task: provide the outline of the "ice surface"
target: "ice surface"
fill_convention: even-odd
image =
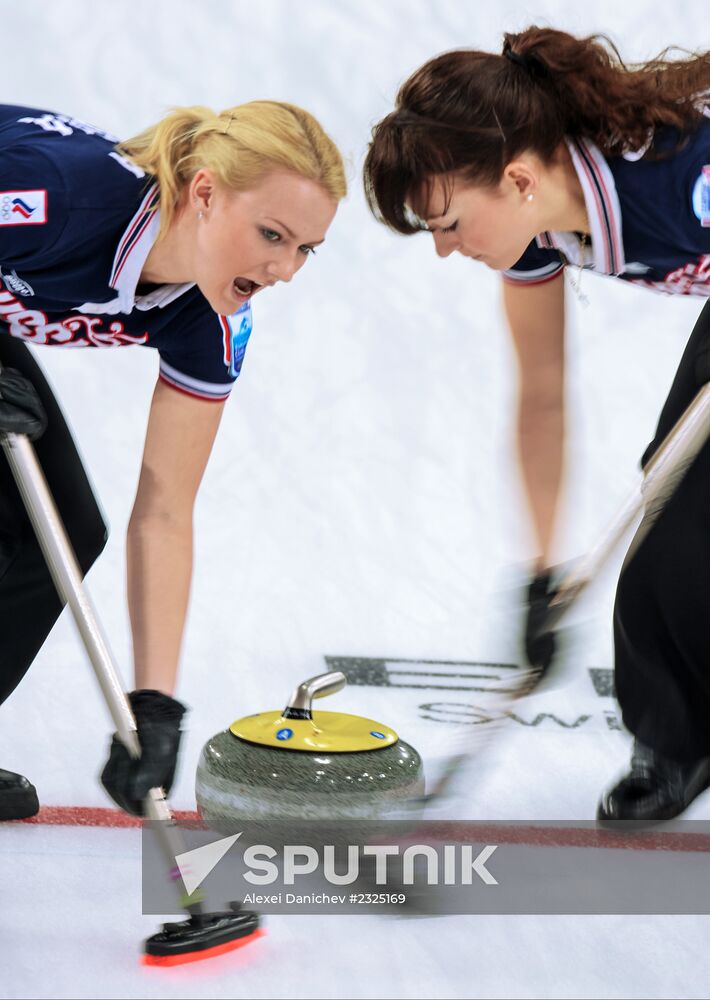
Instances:
[[[219,108],[263,96],[300,102],[320,118],[349,158],[351,190],[324,247],[293,283],[256,299],[254,335],[201,490],[196,519],[196,565],[179,694],[192,708],[175,805],[192,808],[194,766],[203,740],[241,715],[280,706],[298,681],[325,668],[324,656],[516,663],[512,588],[530,548],[510,445],[514,365],[500,307],[498,276],[463,259],[438,260],[427,237],[396,238],[370,220],[360,188],[359,170],[370,126],[389,109],[398,84],[431,54],[455,47],[498,48],[502,34],[536,22],[612,35],[629,61],[650,56],[669,44],[710,48],[706,3],[690,0],[679,7],[606,1],[574,6],[554,0],[487,5],[459,0],[281,0],[89,4],[86,0],[27,0],[3,11],[2,100],[64,111],[126,136],[153,122],[171,105],[203,103]],[[269,938],[204,970],[167,974],[135,967],[137,942],[155,927],[139,914],[138,840],[132,831],[62,830],[17,826],[0,830],[3,900],[0,997],[108,996],[703,996],[708,988],[707,918],[465,918],[395,922],[368,918],[272,918]],[[570,297],[570,480],[557,556],[565,560],[584,550],[630,486],[700,302],[664,297],[585,274],[586,311]],[[615,726],[614,700],[596,689],[589,668],[610,669],[614,566],[598,588],[569,656],[575,666],[565,687],[532,698],[474,772],[456,809],[471,818],[591,818],[599,792],[625,763],[629,741]],[[113,530],[108,546],[88,582],[128,679],[129,636],[124,594],[124,534],[133,498],[157,358],[148,350],[38,351],[68,413]],[[0,764],[29,774],[47,805],[107,805],[96,777],[107,745],[108,720],[70,622],[62,618],[26,680],[0,712]],[[454,689],[420,661],[408,686],[350,685],[336,706],[390,723],[432,762],[452,724],[479,699],[475,691]],[[701,800],[688,815],[707,818],[710,806]],[[86,896],[86,868],[93,872],[94,896]]]

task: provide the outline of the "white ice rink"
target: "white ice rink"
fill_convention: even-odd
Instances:
[[[504,325],[497,275],[464,259],[438,260],[427,236],[397,238],[371,220],[361,191],[360,168],[371,125],[390,109],[398,84],[432,54],[455,47],[500,48],[503,33],[541,22],[581,33],[608,32],[630,62],[652,56],[669,44],[710,49],[708,4],[600,0],[574,6],[555,0],[503,0],[495,6],[464,0],[154,0],[1,1],[0,101],[58,109],[126,137],[156,120],[172,105],[205,104],[220,108],[262,97],[301,103],[320,119],[349,158],[351,191],[322,249],[289,286],[278,287],[254,301],[255,329],[202,486],[196,517],[196,565],[178,696],[192,708],[173,805],[194,809],[194,768],[203,741],[242,714],[280,707],[296,682],[325,669],[325,656],[384,659],[388,686],[352,684],[328,706],[387,721],[434,763],[447,733],[479,702],[469,683],[453,686],[443,662],[519,663],[512,588],[521,578],[530,544],[512,452],[513,360]],[[173,971],[140,968],[139,943],[159,922],[140,915],[140,841],[137,831],[12,824],[0,828],[0,997],[706,997],[709,990],[708,917],[458,917],[401,921],[375,917],[271,917],[268,937],[230,956]],[[585,274],[586,310],[569,295],[569,479],[557,556],[562,561],[583,553],[630,487],[701,301],[666,297]],[[483,820],[592,819],[599,794],[627,763],[628,745],[606,685],[612,663],[611,610],[617,561],[589,599],[570,646],[565,686],[530,698],[467,781],[451,815]],[[157,355],[136,349],[38,352],[72,424],[111,525],[111,539],[88,581],[129,684],[131,651],[124,593],[124,535],[133,499]],[[0,765],[29,775],[45,806],[108,806],[98,779],[111,726],[70,620],[64,616],[21,686],[0,711]],[[688,818],[710,819],[709,794],[690,809]]]

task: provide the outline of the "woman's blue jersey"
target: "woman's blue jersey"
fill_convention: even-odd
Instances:
[[[710,118],[676,148],[677,134],[669,130],[660,130],[652,142],[658,159],[635,154],[607,159],[589,140],[568,140],[568,146],[584,195],[591,233],[591,247],[583,248],[578,234],[563,232],[546,232],[537,236],[517,263],[503,275],[514,284],[531,285],[551,280],[569,263],[664,292],[710,296]]]
[[[178,390],[203,399],[226,400],[239,373],[252,325],[250,303],[231,316],[217,315],[193,283],[138,288],[141,270],[159,232],[156,185],[147,175],[115,150],[116,137],[65,115],[0,104],[0,330],[32,343],[74,347],[104,347],[136,344],[156,348],[160,356],[160,378]]]

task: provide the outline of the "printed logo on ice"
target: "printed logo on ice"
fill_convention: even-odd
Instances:
[[[45,224],[47,220],[47,190],[26,190],[24,191],[6,191],[0,192],[0,226],[31,225]]]

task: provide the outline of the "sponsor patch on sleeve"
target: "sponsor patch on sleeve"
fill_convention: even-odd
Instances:
[[[17,190],[15,191],[0,191],[0,226],[31,225],[45,224],[47,220],[47,190]]]
[[[710,164],[703,166],[702,171],[694,186],[692,198],[693,206],[693,210],[696,216],[700,221],[702,227],[710,227]]]
[[[253,323],[250,302],[248,301],[234,314],[227,317],[222,317],[223,328],[226,335],[224,339],[224,360],[229,370],[230,375],[236,378],[240,372],[248,341],[253,327]]]

